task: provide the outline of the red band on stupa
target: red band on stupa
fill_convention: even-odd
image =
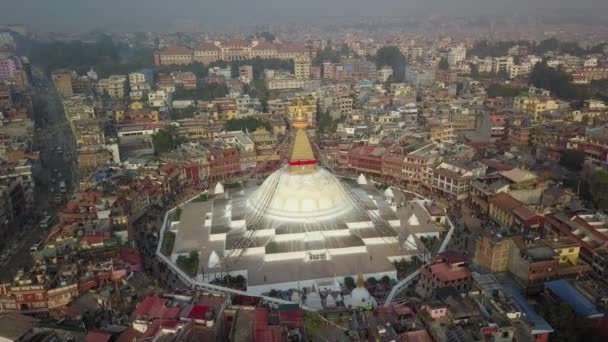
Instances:
[[[313,159],[311,160],[302,160],[288,161],[288,164],[291,166],[301,166],[312,165],[316,165],[317,163],[317,161]]]

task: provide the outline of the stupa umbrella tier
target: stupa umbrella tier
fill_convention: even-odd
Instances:
[[[296,130],[295,136],[288,164],[289,164],[289,171],[293,173],[310,173],[315,171],[317,162],[309,139],[305,130],[308,125],[307,119],[303,114],[301,108],[298,108],[297,116],[292,123],[292,127]]]

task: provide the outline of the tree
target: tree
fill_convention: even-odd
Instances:
[[[345,277],[344,280],[345,287],[348,289],[354,289],[356,286],[355,279],[349,276],[347,277]]]
[[[543,40],[534,48],[534,52],[538,54],[543,54],[550,51],[557,51],[559,47],[559,41],[555,38],[548,38],[550,39]]]
[[[519,87],[500,84],[498,83],[493,83],[488,86],[487,90],[487,94],[489,98],[502,97],[509,98],[517,96],[525,90],[525,89]]]
[[[251,132],[256,130],[261,127],[263,127],[270,131],[272,130],[272,126],[267,122],[256,118],[252,116],[246,116],[248,117],[227,120],[224,126],[227,131],[236,131],[240,130],[245,131],[247,130]]]
[[[565,167],[569,170],[575,172],[580,171],[584,162],[585,158],[585,153],[575,150],[565,150],[561,155],[560,159],[559,164]]]
[[[404,55],[401,52],[398,47],[394,46],[387,46],[379,49],[376,54],[374,60],[377,66],[379,67],[387,65],[392,67],[393,71],[393,78],[395,82],[403,82],[405,77],[406,59]]]
[[[221,84],[213,83],[209,84],[205,83],[195,89],[191,89],[177,88],[173,95],[173,99],[178,100],[188,100],[205,101],[209,101],[218,98],[225,97],[229,92],[228,88],[225,84]]]
[[[159,155],[158,154],[171,151],[174,149],[174,141],[172,133],[170,128],[166,128],[160,130],[154,134],[152,138],[154,149],[155,154]]]
[[[347,57],[354,54],[354,52],[348,45],[342,44],[338,49],[334,49],[329,41],[327,45],[323,50],[321,50],[318,54],[313,61],[313,65],[318,66],[325,62],[339,63],[342,57]]]
[[[389,277],[385,275],[381,279],[381,283],[386,286],[390,286],[390,277]]]
[[[324,112],[318,111],[317,114],[317,130],[321,132],[329,132],[333,130],[334,126],[334,121],[330,114],[328,112]]]
[[[265,40],[269,42],[273,42],[276,38],[272,33],[265,31],[261,33],[260,32],[260,36],[265,39]]]
[[[443,57],[442,57],[440,61],[438,66],[440,70],[448,70],[450,66],[449,65],[447,58]]]
[[[544,61],[535,65],[530,75],[530,82],[536,87],[550,90],[552,92],[559,97],[566,100],[585,100],[591,98],[591,91],[590,87],[581,85],[576,85],[572,83],[572,76],[562,70],[549,67],[545,61]]]
[[[368,285],[373,286],[377,285],[378,282],[376,278],[374,277],[369,277],[366,282]]]
[[[592,175],[590,180],[591,200],[596,209],[601,210],[608,209],[608,172],[603,170],[596,170],[594,174]]]
[[[539,312],[543,318],[545,318],[554,330],[554,331],[551,335],[551,341],[565,342],[590,341],[596,341],[592,327],[592,323],[590,319],[575,314],[572,309],[568,304],[563,302],[557,303],[548,300],[544,300],[543,305],[539,306]]]

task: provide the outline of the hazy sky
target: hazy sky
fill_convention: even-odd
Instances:
[[[1,0],[0,24],[23,24],[45,30],[89,30],[95,28],[108,28],[118,30],[162,30],[174,27],[176,23],[197,23],[207,30],[221,25],[262,24],[271,22],[274,18],[278,21],[285,22],[292,18],[301,20],[315,17],[350,16],[364,17],[371,16],[409,16],[419,14],[450,14],[465,15],[469,12],[475,14],[501,11],[526,10],[548,6],[553,9],[559,8],[567,9],[608,10],[608,0],[414,0]]]

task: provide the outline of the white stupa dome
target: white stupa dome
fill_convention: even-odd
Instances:
[[[409,217],[407,221],[409,226],[416,226],[420,225],[420,222],[418,218],[415,213],[412,213],[410,217]]]
[[[300,293],[297,291],[293,291],[291,295],[290,300],[295,303],[300,303]]]
[[[357,287],[351,291],[349,295],[344,297],[344,301],[346,306],[354,309],[373,309],[377,307],[377,303],[374,297],[372,297],[368,290],[364,287],[364,283],[362,274],[358,274]]]
[[[332,294],[328,294],[327,298],[326,299],[326,308],[335,308],[337,305],[336,301],[333,296]]]
[[[322,301],[320,294],[316,291],[314,286],[313,284],[312,290],[307,295],[306,302],[306,306],[307,306],[312,310],[316,311],[323,310],[323,306]]]
[[[214,268],[220,265],[220,259],[218,255],[215,251],[212,251],[210,255],[209,254],[208,264],[208,268]]]
[[[271,174],[257,190],[248,198],[248,205],[256,210],[262,209],[266,198],[274,191],[266,216],[279,220],[321,220],[335,218],[353,209],[352,201],[347,197],[346,192],[339,180],[327,170],[317,167],[314,172],[306,173],[293,173],[285,166]]]
[[[224,193],[224,186],[219,182],[218,182],[215,187],[214,190],[214,194],[220,194]]]
[[[393,198],[394,196],[394,194],[392,188],[389,186],[384,192],[385,196],[388,198]]]
[[[358,287],[353,289],[350,295],[350,306],[353,308],[366,308],[375,307],[375,300],[370,294],[368,290],[363,287]]]
[[[358,176],[357,181],[357,183],[361,185],[363,185],[367,184],[367,180],[363,173],[362,173]]]

